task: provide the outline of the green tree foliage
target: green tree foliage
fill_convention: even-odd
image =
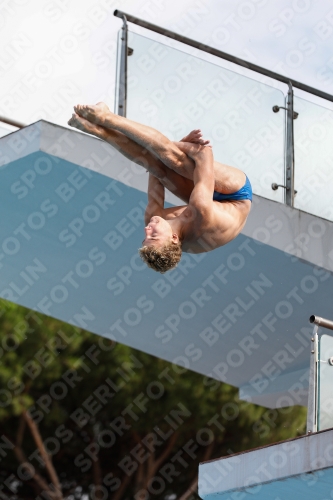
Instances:
[[[96,335],[60,321],[1,300],[0,305],[0,498],[60,500],[64,498],[80,498],[88,494],[93,499],[164,499],[173,494],[182,500],[195,497],[198,462],[219,457],[299,435],[305,432],[305,410],[300,408],[287,408],[279,411],[267,409],[239,401],[236,389]]]

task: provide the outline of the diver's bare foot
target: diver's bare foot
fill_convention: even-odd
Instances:
[[[196,130],[191,131],[188,135],[183,138],[180,142],[188,142],[203,145],[209,145],[210,141],[209,140],[205,140],[202,138],[202,134],[200,129],[196,129]]]
[[[113,115],[106,104],[102,102],[100,102],[95,105],[78,105],[74,106],[74,111],[75,109],[76,114],[92,123],[98,124],[100,125],[104,125],[106,118]]]
[[[101,138],[104,138],[105,134],[105,130],[100,126],[93,123],[92,123],[84,118],[75,113],[73,113],[72,117],[69,119],[68,124],[69,125],[80,130],[89,134],[91,134]]]

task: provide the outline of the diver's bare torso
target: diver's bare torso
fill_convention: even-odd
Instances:
[[[193,213],[190,205],[178,206],[165,209],[161,216],[167,220],[178,218],[182,220],[183,231],[182,250],[189,253],[201,253],[213,250],[228,243],[236,237],[241,231],[244,226],[251,207],[251,200],[241,200],[239,201],[229,200],[220,202],[212,201],[210,213],[204,218],[193,217]]]

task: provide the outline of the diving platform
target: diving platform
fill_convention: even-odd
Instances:
[[[332,317],[333,222],[255,194],[251,212],[243,232],[231,243],[210,253],[196,255],[184,254],[178,268],[163,275],[148,269],[137,253],[142,241],[148,177],[146,171],[97,138],[43,121],[39,122],[0,138],[0,171],[2,190],[1,203],[2,223],[0,229],[0,297],[64,321],[171,362],[171,370],[179,371],[184,367],[205,375],[208,389],[215,379],[239,387],[239,398],[270,408],[307,404],[309,360],[312,331],[307,319],[313,311],[324,317]],[[167,195],[168,204],[181,204],[172,194]]]
[[[210,461],[200,465],[199,470],[199,495],[204,500],[221,500],[254,498],[258,500],[269,500],[301,498],[319,500],[330,498],[333,487],[333,430],[331,429],[249,451]]]

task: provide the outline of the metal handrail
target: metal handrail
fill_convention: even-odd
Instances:
[[[26,127],[26,125],[22,123],[8,118],[3,116],[0,116],[0,122],[2,122],[18,128],[22,128]]]
[[[309,319],[310,323],[313,323],[317,325],[328,329],[333,330],[333,321],[317,316],[313,315],[311,315]]]
[[[257,65],[234,56],[214,48],[178,34],[167,29],[162,28],[147,21],[145,21],[129,14],[123,12],[118,9],[114,11],[114,16],[121,18],[126,17],[128,22],[131,22],[145,28],[193,47],[221,58],[229,61],[238,65],[259,73],[287,84],[290,82],[295,87],[327,100],[333,102],[333,95],[327,93],[309,86],[297,81],[261,67]]]

